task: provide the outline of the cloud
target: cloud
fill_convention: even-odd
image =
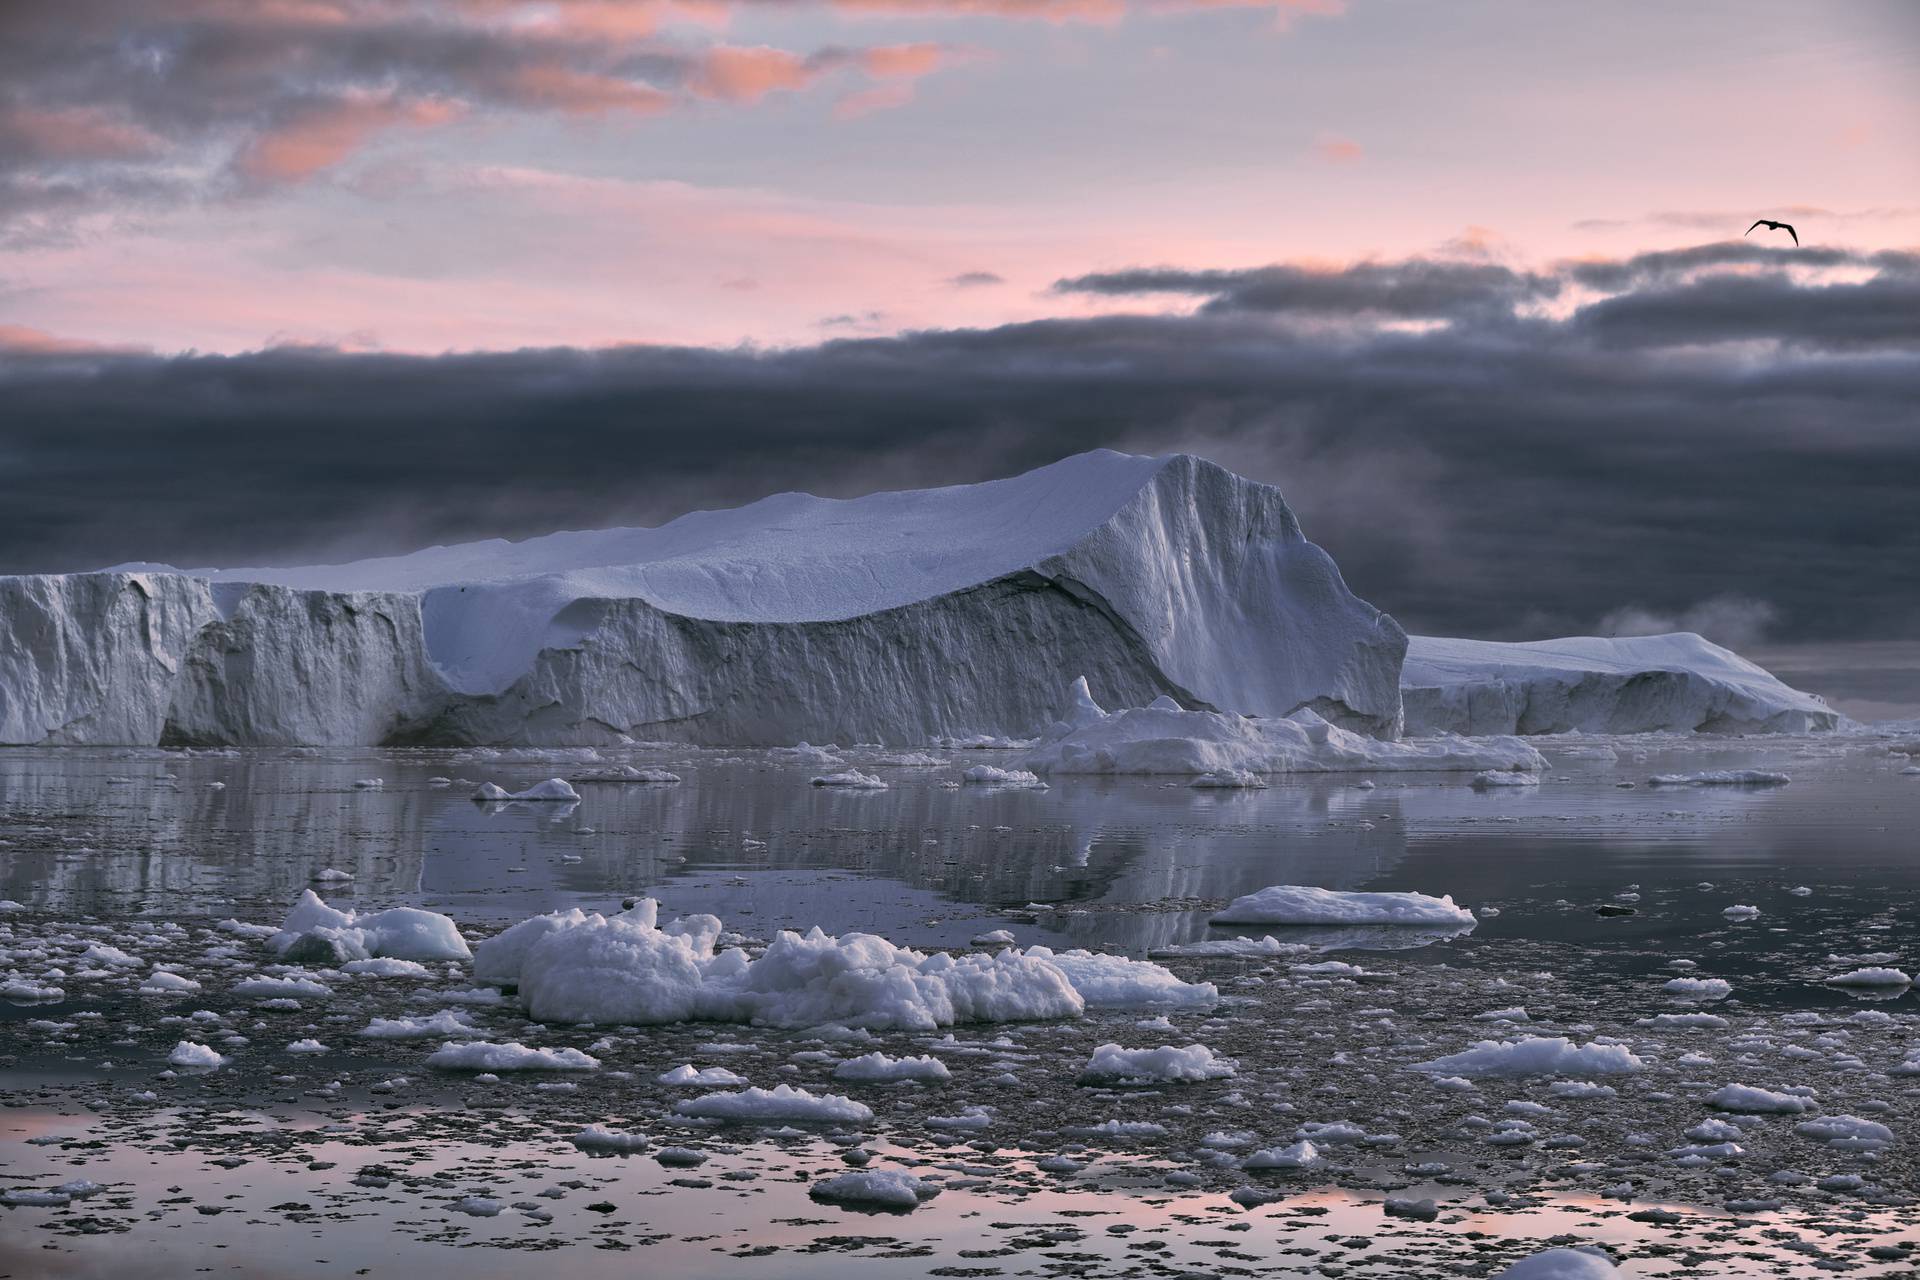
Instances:
[[[1760,644],[1780,619],[1780,611],[1767,601],[1736,595],[1723,595],[1709,599],[1676,612],[1657,612],[1635,604],[1615,609],[1600,617],[1595,634],[1605,636],[1638,636],[1690,631],[1739,652]]]
[[[750,107],[777,92],[800,91],[833,77],[847,84],[843,115],[906,99],[914,81],[968,58],[967,50],[927,41],[800,50],[730,45],[687,32],[688,20],[709,23],[730,4],[649,0],[310,0],[260,4],[237,0],[95,0],[79,7],[48,0],[11,0],[0,8],[0,243],[43,237],[60,218],[123,212],[140,201],[221,199],[314,179],[387,139],[472,118],[533,114],[644,119],[699,99]]]
[[[1004,278],[994,272],[982,270],[969,270],[948,278],[946,282],[951,287],[963,289],[995,286],[1006,283]]]
[[[1372,316],[1405,319],[1447,319],[1467,314],[1510,313],[1517,305],[1554,296],[1562,286],[1559,280],[1483,261],[1411,259],[1395,262],[1364,262],[1326,270],[1283,264],[1236,270],[1132,269],[1061,279],[1052,286],[1057,293],[1088,293],[1108,296],[1182,294],[1204,298],[1201,311],[1213,313],[1240,312],[1346,317]]]
[[[1195,448],[1282,488],[1357,590],[1421,633],[1517,637],[1590,632],[1601,609],[1626,609],[1722,638],[1769,621],[1724,600],[1766,601],[1780,641],[1911,636],[1920,630],[1920,434],[1920,334],[1898,339],[1874,293],[1788,278],[1774,284],[1781,348],[1759,363],[1716,314],[1674,309],[1647,342],[1619,343],[1588,308],[1681,290],[1659,283],[1548,313],[1515,316],[1505,305],[1567,281],[1559,274],[1459,277],[1457,262],[1416,260],[1357,275],[1287,266],[1276,278],[1285,307],[1355,307],[1376,321],[1322,329],[1247,303],[1248,271],[1103,273],[1113,298],[1174,285],[1244,302],[1185,314],[1116,314],[884,337],[851,336],[785,350],[631,347],[411,356],[289,348],[221,358],[36,350],[0,351],[0,445],[12,484],[0,512],[0,572],[78,569],[138,558],[186,564],[293,563],[480,537],[641,522],[799,487],[840,497],[877,488],[982,480],[1100,445],[1145,452]],[[1889,258],[1876,267],[1866,283],[1899,283],[1903,267]],[[856,336],[876,318],[850,313],[828,330]],[[1861,331],[1878,335],[1870,347],[1812,338]],[[1440,301],[1420,300],[1411,282],[1434,280]],[[1441,315],[1443,323],[1406,327],[1407,314]]]
[[[1359,160],[1365,155],[1361,145],[1349,138],[1330,135],[1323,137],[1315,143],[1315,151],[1325,161],[1335,164],[1349,164]]]

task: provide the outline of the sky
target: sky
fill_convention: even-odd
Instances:
[[[465,538],[658,519],[791,487],[833,494],[989,478],[1091,447],[1196,451],[1282,487],[1357,589],[1417,630],[1507,638],[1690,621],[1747,644],[1902,641],[1920,630],[1920,7],[1906,0],[1577,4],[1492,0],[11,0],[0,8],[0,479],[0,572],[79,569],[136,559],[199,565],[337,558]]]

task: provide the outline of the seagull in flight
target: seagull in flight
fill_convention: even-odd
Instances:
[[[1750,235],[1752,230],[1763,226],[1771,230],[1786,230],[1793,239],[1794,244],[1798,247],[1797,233],[1792,225],[1784,222],[1765,219],[1759,219],[1749,227],[1746,234]]]

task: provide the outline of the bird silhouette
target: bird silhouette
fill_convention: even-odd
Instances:
[[[1746,235],[1750,235],[1752,230],[1764,226],[1771,230],[1787,230],[1792,238],[1795,245],[1798,246],[1797,233],[1792,225],[1784,222],[1765,219],[1759,219],[1747,229]]]

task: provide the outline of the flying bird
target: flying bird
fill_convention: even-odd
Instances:
[[[1764,226],[1771,230],[1787,230],[1797,248],[1799,242],[1795,228],[1790,224],[1783,222],[1765,219],[1759,219],[1749,227],[1746,234],[1750,235],[1752,230]]]

